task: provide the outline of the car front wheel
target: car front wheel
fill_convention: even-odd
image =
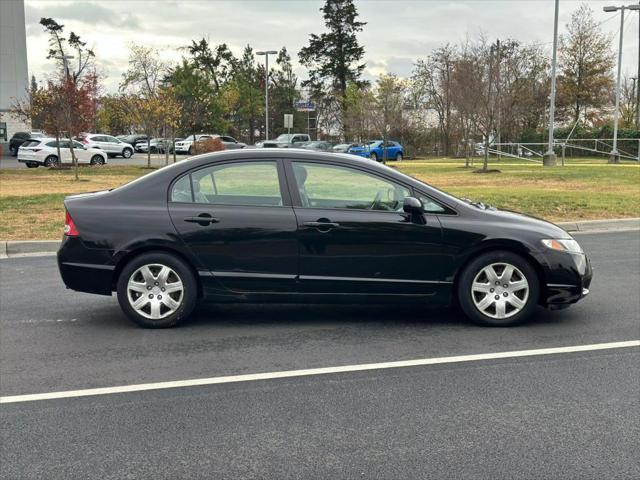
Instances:
[[[469,264],[462,273],[458,283],[458,298],[460,306],[466,315],[476,323],[489,326],[512,326],[527,320],[534,312],[539,298],[539,279],[534,269],[525,259],[518,255],[507,251],[496,251],[482,254]]]
[[[377,161],[378,159],[377,154],[374,152],[373,151],[370,155],[370,159],[374,161]]]
[[[176,256],[162,252],[149,252],[136,257],[125,266],[119,276],[117,286],[117,293],[119,304],[128,317],[141,326],[148,328],[162,328],[173,327],[188,317],[195,307],[197,299],[197,283],[193,272],[185,262]]]
[[[122,156],[126,159],[130,158],[133,154],[133,151],[129,148],[125,148],[124,150],[123,148]]]
[[[95,155],[91,158],[90,163],[92,165],[103,165],[106,163],[105,162],[104,158],[100,155]]]

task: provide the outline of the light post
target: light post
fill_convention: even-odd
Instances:
[[[552,63],[551,74],[551,89],[549,115],[549,128],[548,149],[543,158],[543,166],[556,166],[556,156],[553,149],[554,139],[554,116],[556,89],[556,74],[557,52],[558,23],[559,5],[559,0],[555,0],[554,26],[553,43]]]
[[[265,140],[269,140],[269,114],[268,91],[269,62],[269,55],[277,54],[277,51],[270,50],[268,51],[260,51],[256,52],[256,55],[261,56],[265,56],[266,61],[265,66]]]
[[[608,163],[620,163],[620,158],[617,146],[618,127],[619,115],[620,91],[622,52],[623,40],[624,18],[625,10],[640,10],[640,5],[636,4],[618,7],[614,6],[607,6],[603,7],[603,12],[615,12],[619,10],[621,19],[619,37],[618,63],[617,68],[616,93],[614,116],[614,129],[613,144]]]
[[[63,64],[64,72],[67,78],[68,76],[69,78],[69,73],[68,60],[74,59],[74,55],[63,55],[65,54],[53,57],[54,58],[60,60],[62,60]]]

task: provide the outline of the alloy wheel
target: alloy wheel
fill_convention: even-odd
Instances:
[[[474,305],[482,314],[495,319],[504,319],[514,316],[525,308],[529,295],[529,283],[524,274],[516,267],[508,263],[493,263],[481,269],[474,279],[471,286],[471,295]]]
[[[141,316],[154,320],[164,319],[175,312],[182,305],[184,294],[184,288],[182,280],[175,270],[165,265],[159,264],[146,264],[134,271],[129,278],[127,286],[127,298],[132,308]]]

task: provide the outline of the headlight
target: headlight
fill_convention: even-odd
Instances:
[[[574,253],[583,254],[583,251],[578,242],[572,239],[543,239],[542,242],[546,247],[555,250],[562,251],[570,253]]]

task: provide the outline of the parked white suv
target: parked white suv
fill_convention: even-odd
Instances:
[[[193,149],[194,137],[196,141],[205,140],[209,138],[219,138],[223,144],[226,150],[241,149],[247,146],[245,143],[239,142],[232,137],[228,136],[213,134],[197,134],[188,136],[184,139],[175,143],[176,153],[186,153],[190,155],[193,153],[194,147]]]
[[[130,144],[122,141],[110,135],[100,134],[83,133],[78,136],[77,140],[81,142],[86,146],[90,148],[94,148],[102,150],[110,157],[121,156],[125,158],[130,158],[134,152],[134,147]]]
[[[72,159],[69,139],[59,139],[61,162],[58,156],[57,142],[55,138],[38,138],[29,140],[19,147],[17,157],[19,162],[25,163],[28,168],[36,168],[41,165],[48,167],[53,167],[58,166],[62,163],[71,163]],[[94,165],[103,165],[107,163],[107,155],[103,150],[86,147],[79,142],[73,141],[74,152],[79,163],[84,163]]]

